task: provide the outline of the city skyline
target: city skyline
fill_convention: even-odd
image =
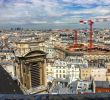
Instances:
[[[50,28],[79,28],[83,26],[79,24],[79,20],[83,19],[87,19],[87,20],[91,18],[94,20],[96,18],[110,18],[110,10],[109,12],[110,6],[110,1],[106,0],[0,0],[0,11],[1,15],[0,20],[0,28],[4,28],[11,27],[19,26],[29,28],[39,28],[43,29]],[[110,22],[104,22],[102,26],[102,22],[99,23],[95,24],[94,23],[94,27],[103,28],[109,28]],[[85,25],[84,28],[89,26]]]

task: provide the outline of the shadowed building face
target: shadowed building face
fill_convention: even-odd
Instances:
[[[1,65],[0,68],[0,94],[23,94],[23,93],[20,88],[17,84],[11,77],[2,67]]]

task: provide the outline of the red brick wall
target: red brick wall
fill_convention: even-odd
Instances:
[[[110,92],[110,88],[98,88],[97,86],[96,90],[96,94],[98,92]]]

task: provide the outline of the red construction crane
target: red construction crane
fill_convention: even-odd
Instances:
[[[81,25],[82,24],[84,24],[88,23],[90,27],[90,48],[91,50],[93,46],[92,41],[92,34],[93,34],[92,30],[92,26],[94,22],[91,20],[86,20],[88,21],[84,20],[80,20]]]
[[[103,20],[103,22],[106,21],[108,21],[108,18],[96,18],[94,22],[92,19],[88,20],[80,20],[81,25],[82,24],[84,24],[88,23],[90,28],[90,40],[89,45],[90,43],[89,48],[92,49],[93,47],[92,37],[93,33],[93,23],[96,22],[100,22],[100,20]]]
[[[78,30],[73,30],[74,35],[73,33],[74,41],[74,48],[77,48],[78,46],[78,32],[87,32],[87,30],[82,30],[84,31]]]
[[[74,34],[73,37],[74,35],[74,46],[76,49],[77,45],[77,40],[78,38],[77,33],[78,31],[77,30],[73,30]]]

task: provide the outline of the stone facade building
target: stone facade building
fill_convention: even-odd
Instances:
[[[46,55],[43,51],[37,50],[33,51],[32,51],[28,53],[24,56],[22,57],[18,57],[18,65],[16,67],[16,76],[21,84],[23,84],[21,85],[27,89],[29,89],[41,86],[41,85],[46,86],[46,82],[47,84],[46,79]]]

